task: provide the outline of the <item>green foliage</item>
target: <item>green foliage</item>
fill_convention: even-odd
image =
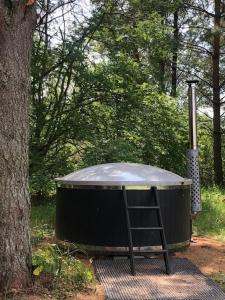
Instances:
[[[32,89],[31,98],[30,121],[31,132],[30,137],[30,189],[32,194],[44,194],[49,193],[54,190],[55,186],[53,180],[59,174],[70,172],[74,168],[69,159],[77,148],[73,145],[84,138],[80,130],[83,126],[83,117],[79,110],[80,106],[78,102],[80,85],[84,82],[88,72],[84,54],[79,48],[80,43],[69,40],[54,47],[46,43],[44,38],[36,34],[33,51],[32,60]],[[77,78],[79,79],[76,85]]]
[[[214,179],[214,174],[213,159],[211,159],[213,156],[213,145],[212,136],[210,135],[212,128],[212,123],[210,119],[202,115],[200,115],[198,119],[199,124],[198,129],[198,135],[199,139],[198,142],[200,158],[200,173],[202,184],[207,185],[213,185]]]
[[[130,10],[136,20],[135,25],[130,18],[128,12],[124,15],[117,14],[119,7],[109,5],[102,8],[104,12],[112,9],[115,14],[110,14],[94,33],[94,41],[91,45],[91,50],[101,54],[101,59],[96,63],[88,62],[89,54],[81,50],[80,43],[75,41],[73,37],[68,38],[66,42],[56,48],[45,45],[44,41],[35,42],[32,66],[33,73],[32,90],[31,123],[30,171],[30,189],[32,194],[43,195],[55,189],[53,178],[59,175],[68,173],[76,168],[105,162],[122,161],[142,162],[160,166],[184,174],[184,162],[186,126],[183,110],[179,108],[175,100],[162,93],[159,89],[157,80],[158,64],[159,60],[170,58],[170,52],[167,46],[170,33],[170,29],[164,25],[161,14],[148,8],[151,12],[147,17],[144,6],[137,8],[140,3],[131,3],[138,9]],[[61,59],[63,64],[55,67]],[[104,61],[104,53],[108,54]],[[40,77],[43,73],[48,75]]]
[[[32,246],[34,246],[34,247],[40,244],[40,242],[44,241],[44,240],[52,237],[53,235],[53,230],[47,225],[49,224],[43,224],[38,226],[32,227],[32,231],[31,242]]]
[[[57,245],[53,243],[54,233],[54,227],[55,209],[54,205],[46,204],[44,205],[32,207],[31,214],[32,233],[31,238],[33,249],[32,262],[32,266],[35,285],[47,289],[45,293],[57,299],[67,299],[72,292],[77,292],[77,290],[85,288],[90,283],[94,280],[94,276],[89,266],[87,266],[74,256],[78,250],[70,245],[70,248],[66,247],[61,248]]]
[[[181,97],[176,99],[169,97],[171,90],[171,64],[178,44],[183,55],[178,54],[180,62],[189,53],[180,48],[181,41],[185,33],[180,31],[178,35],[179,39],[175,41],[172,21],[174,12],[178,10],[179,21],[178,28],[183,17],[185,24],[189,16],[181,1],[144,1],[138,0],[120,1],[108,0],[110,1],[93,0],[94,7],[93,14],[85,25],[74,23],[74,28],[68,26],[66,35],[55,44],[47,43],[43,32],[35,35],[32,59],[32,91],[30,117],[30,190],[32,195],[46,200],[46,194],[54,193],[55,187],[54,178],[68,173],[78,168],[106,162],[124,161],[139,162],[158,166],[186,176],[186,154],[188,134],[187,110]],[[202,183],[212,185],[212,155],[211,122],[201,115],[199,119],[199,143]],[[200,69],[205,69],[210,62],[206,59],[201,61]],[[189,69],[184,71],[181,66],[182,71],[179,76],[185,80]],[[198,66],[199,59],[194,55],[193,64]],[[198,30],[194,30],[191,38],[198,37]],[[178,94],[185,95],[181,87]],[[192,22],[197,24],[198,20],[193,19]],[[200,104],[206,103],[200,99]]]
[[[52,293],[59,299],[66,298],[69,290],[71,292],[85,287],[94,280],[94,276],[90,268],[83,264],[80,260],[75,257],[68,251],[64,251],[59,248],[56,244],[46,244],[34,251],[32,257],[33,274],[36,278],[38,277],[51,278],[51,285],[48,285],[48,290]]]
[[[86,107],[85,113],[87,114],[86,121],[88,125],[88,130],[93,134],[89,136],[82,153],[81,159],[78,163],[79,167],[87,166],[99,163],[118,161],[127,161],[148,163],[166,168],[185,176],[185,157],[188,131],[187,130],[187,113],[182,107],[178,105],[176,100],[171,98],[165,94],[159,92],[157,87],[152,80],[149,80],[149,63],[144,64],[144,61],[137,61],[130,53],[122,52],[115,52],[111,47],[111,52],[110,60],[99,62],[92,72],[92,76],[97,76],[101,81],[98,92],[93,103]],[[87,92],[90,96],[94,95],[92,90]]]
[[[53,245],[48,245],[43,248],[37,250],[33,253],[32,260],[32,264],[34,269],[33,271],[33,275],[37,276],[41,274],[43,272],[51,273],[55,276],[57,276],[61,270],[61,261],[62,259],[60,255],[59,249],[57,249],[55,244],[51,244]]]
[[[202,203],[203,207],[201,212],[194,222],[194,230],[195,234],[199,235],[216,237],[216,238],[224,240],[225,238],[225,189],[220,189],[216,187],[210,188],[202,188]]]

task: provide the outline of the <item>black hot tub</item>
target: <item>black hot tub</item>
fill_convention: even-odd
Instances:
[[[56,179],[58,185],[57,192],[56,219],[56,237],[61,240],[72,242],[82,248],[94,253],[122,253],[127,251],[128,241],[124,203],[123,198],[122,187],[126,188],[129,206],[142,206],[154,205],[151,192],[151,187],[157,187],[161,207],[168,249],[176,251],[189,245],[190,241],[190,191],[191,181],[168,171],[158,168],[140,164],[126,163],[111,163],[91,167],[80,170],[61,178]],[[133,238],[135,250],[139,250],[144,251],[160,245],[159,233],[147,231],[134,231]],[[154,211],[150,210],[131,210],[130,214],[132,227],[156,226],[156,215]]]

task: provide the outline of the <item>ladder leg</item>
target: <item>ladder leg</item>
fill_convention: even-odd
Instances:
[[[168,249],[166,240],[164,227],[162,217],[161,209],[159,199],[158,192],[156,187],[152,187],[152,190],[156,205],[159,207],[159,210],[157,210],[157,215],[158,225],[164,229],[162,230],[160,230],[160,237],[162,246],[164,250],[168,250],[164,253],[163,253],[166,270],[166,273],[169,275],[171,273],[169,261]]]
[[[125,186],[122,187],[123,195],[124,204],[126,216],[126,221],[128,237],[129,249],[129,255],[130,263],[131,273],[134,277],[135,273],[134,262],[133,243],[131,229],[130,218],[128,210],[127,194],[126,191]]]

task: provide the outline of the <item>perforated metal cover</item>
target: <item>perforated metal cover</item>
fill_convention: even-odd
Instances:
[[[191,149],[187,151],[188,171],[188,177],[192,179],[191,194],[191,208],[192,212],[198,212],[202,210],[201,200],[200,183],[199,167],[198,156],[198,150]]]
[[[89,186],[87,185],[96,186],[152,186],[164,186],[189,185],[191,184],[191,180],[182,177],[166,170],[160,168],[154,167],[148,165],[131,163],[109,163],[90,167],[77,171],[63,177],[54,179],[59,183],[63,185],[66,184],[82,186]]]

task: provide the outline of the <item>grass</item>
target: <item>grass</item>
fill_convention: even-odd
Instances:
[[[49,239],[53,238],[54,234],[55,220],[55,204],[53,203],[49,203],[45,205],[36,206],[32,207],[31,214],[31,231],[32,233],[31,238],[31,242],[33,246],[34,247],[38,246],[39,243],[47,239]]]
[[[46,225],[50,228],[54,229],[55,221],[55,206],[54,201],[53,203],[49,203],[45,205],[36,206],[32,207],[31,214],[31,224],[32,228],[37,226],[41,226]]]
[[[220,189],[217,187],[212,187],[210,188],[202,188],[202,212],[198,216],[194,222],[193,226],[194,234],[201,236],[206,236],[225,241],[225,189]]]

